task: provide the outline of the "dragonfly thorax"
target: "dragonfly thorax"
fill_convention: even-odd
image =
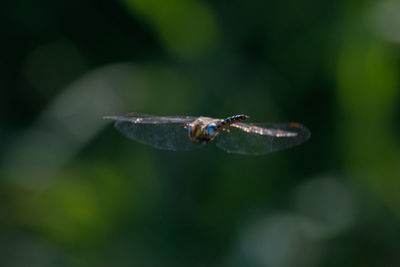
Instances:
[[[207,117],[200,117],[194,121],[187,126],[189,139],[190,138],[193,142],[202,143],[206,143],[210,141],[218,134],[219,130],[217,125],[221,120],[209,118]]]

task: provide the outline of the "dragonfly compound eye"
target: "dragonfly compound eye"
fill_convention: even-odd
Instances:
[[[209,135],[213,135],[214,134],[217,127],[215,123],[212,123],[206,126],[208,127],[206,128],[207,132]]]

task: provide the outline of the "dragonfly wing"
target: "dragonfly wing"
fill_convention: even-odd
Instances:
[[[144,116],[135,116],[107,117],[107,119],[115,120],[115,127],[122,133],[128,137],[139,142],[149,145],[159,149],[168,150],[191,150],[200,148],[204,145],[198,143],[194,143],[189,139],[186,127],[187,123],[193,121],[195,117],[180,117],[176,116],[172,117],[159,117],[146,115]]]
[[[298,145],[306,141],[310,136],[310,131],[304,126],[298,123],[280,123],[276,124],[266,123],[249,124],[241,123],[237,123],[232,125],[217,137],[217,146],[225,151],[233,153],[258,155],[261,154],[267,154],[272,152],[290,148],[291,147]]]
[[[153,116],[144,114],[140,114],[132,113],[125,116],[107,116],[103,118],[106,119],[118,121],[126,121],[134,123],[149,124],[156,124],[177,123],[186,123],[194,121],[197,117],[185,116]]]

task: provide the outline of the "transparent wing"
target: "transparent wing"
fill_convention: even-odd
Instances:
[[[176,116],[162,117],[146,115],[132,114],[134,115],[122,116],[109,116],[104,118],[106,119],[115,120],[115,127],[122,133],[128,137],[139,142],[149,145],[159,149],[170,150],[191,150],[201,148],[202,144],[192,142],[189,138],[187,133],[186,124],[196,119],[195,117],[183,116]]]
[[[259,123],[253,124],[237,123],[232,125],[224,131],[221,132],[216,141],[218,147],[228,152],[234,153],[254,155],[271,153],[272,152],[289,148],[300,144],[306,141],[310,136],[310,131],[304,126],[298,123],[280,123],[276,124],[268,123]]]
[[[151,124],[156,124],[177,123],[185,123],[194,121],[197,117],[185,116],[155,116],[143,114],[131,113],[126,116],[107,116],[103,118],[118,121],[126,121],[134,123]]]

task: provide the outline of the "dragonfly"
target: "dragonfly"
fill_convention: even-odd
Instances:
[[[248,155],[260,155],[290,148],[305,142],[310,136],[310,131],[302,124],[293,122],[289,123],[242,123],[250,117],[246,115],[236,115],[221,119],[207,117],[181,116],[155,116],[135,113],[131,113],[125,116],[107,116],[103,118],[115,121],[115,128],[128,137],[139,142],[152,146],[158,149],[179,151],[182,150],[192,150],[202,148],[208,143],[215,142],[217,147],[227,152]]]

